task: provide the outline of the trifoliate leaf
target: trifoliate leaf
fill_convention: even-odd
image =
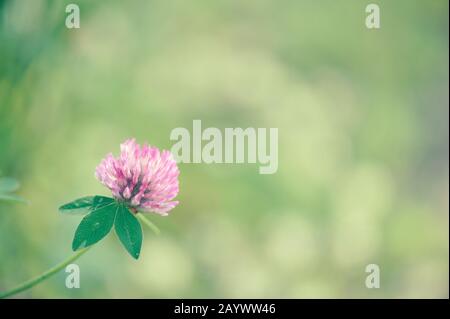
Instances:
[[[140,223],[134,215],[126,206],[122,204],[118,209],[115,221],[115,229],[116,233],[124,247],[130,254],[133,258],[137,259],[139,258],[142,242],[142,231]]]
[[[87,247],[92,245],[96,243],[105,237],[110,231],[114,223],[115,217],[121,205],[115,202],[111,203],[93,211],[83,218],[76,231],[72,244],[72,248],[74,251],[80,248]]]

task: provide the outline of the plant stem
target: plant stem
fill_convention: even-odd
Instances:
[[[25,282],[9,290],[4,292],[0,292],[0,299],[5,298],[26,290],[29,289],[43,281],[47,279],[58,272],[77,259],[87,251],[92,246],[81,249],[65,260],[46,271],[40,275]]]
[[[147,218],[141,213],[139,212],[135,214],[137,215],[136,216],[157,235],[161,234],[160,233],[160,231],[158,227],[154,224]]]

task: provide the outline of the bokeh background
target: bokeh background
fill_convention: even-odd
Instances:
[[[141,257],[137,262],[127,255],[113,232],[78,261],[81,269],[81,289],[66,289],[64,271],[17,298],[53,298],[280,297],[289,298],[449,298],[449,271],[448,60],[448,1],[376,1],[381,10],[381,29],[371,31],[365,27],[367,1],[268,1],[209,0],[141,1],[72,1],[81,7],[81,29],[65,28],[65,7],[70,1],[32,0],[0,1],[0,174],[16,178],[22,184],[16,194],[28,200],[28,204],[0,202],[0,291],[38,274],[71,254],[71,240],[81,217],[59,215],[57,206],[84,195],[109,193],[94,177],[94,169],[106,152],[118,153],[120,143],[130,136],[170,150],[169,134],[174,127],[192,128],[192,119],[201,119],[203,127],[279,127],[279,169],[275,175],[259,175],[256,164],[181,164],[179,204],[169,217],[149,216],[163,231],[158,237],[146,229]],[[381,289],[365,288],[366,264],[377,263],[381,269]]]

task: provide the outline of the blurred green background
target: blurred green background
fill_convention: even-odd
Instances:
[[[170,133],[174,127],[192,128],[192,119],[201,119],[203,127],[279,127],[279,169],[275,175],[259,175],[256,164],[180,164],[180,205],[167,217],[149,216],[163,231],[159,237],[146,230],[141,257],[137,262],[127,255],[113,232],[78,261],[81,269],[81,289],[66,289],[64,271],[17,297],[36,298],[162,298],[171,297],[400,298],[449,298],[449,247],[448,90],[448,1],[376,1],[381,10],[381,30],[365,28],[365,7],[371,1],[248,1],[229,0],[209,1],[87,1],[16,0],[0,2],[0,174],[13,177],[22,182],[17,194],[29,200],[28,204],[0,202],[0,291],[38,274],[71,254],[71,240],[81,217],[59,215],[58,205],[87,194],[110,194],[94,177],[94,169],[107,152],[118,153],[120,143],[131,136],[165,149],[171,148]],[[81,29],[65,28],[65,5],[72,2],[81,6]],[[365,288],[366,264],[377,263],[381,269],[381,289]]]

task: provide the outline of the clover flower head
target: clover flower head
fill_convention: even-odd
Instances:
[[[106,156],[96,168],[95,176],[100,182],[110,189],[113,195],[117,200],[126,202],[131,209],[146,212],[154,212],[164,216],[179,203],[172,200],[177,196],[179,189],[179,170],[175,161],[171,153],[166,150],[161,151],[156,147],[145,144],[141,146],[136,143],[135,139],[129,139],[120,145],[121,154],[115,158],[111,153]]]

